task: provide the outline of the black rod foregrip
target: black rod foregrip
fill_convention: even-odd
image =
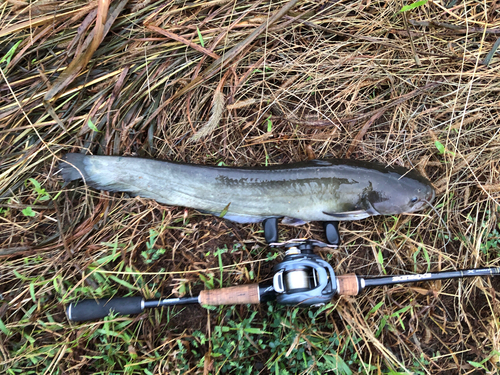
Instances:
[[[141,297],[127,297],[123,298],[113,298],[91,299],[82,300],[75,303],[70,304],[67,309],[67,316],[72,321],[86,321],[90,320],[101,319],[113,312],[113,313],[122,315],[135,314],[142,312],[144,308],[144,299]]]

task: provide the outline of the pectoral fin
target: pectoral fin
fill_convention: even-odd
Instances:
[[[365,199],[365,204],[366,208],[365,210],[368,214],[372,216],[379,215],[380,215],[378,211],[376,211],[369,199]]]
[[[362,208],[358,210],[355,210],[335,213],[323,212],[325,214],[332,217],[332,219],[339,220],[356,220],[365,218],[371,216],[380,215],[380,213],[374,208],[369,199],[363,198],[356,208],[361,206]]]
[[[366,209],[356,210],[336,213],[322,212],[325,214],[332,217],[333,220],[356,220],[365,218],[371,216],[379,215],[379,212],[375,210],[373,206],[369,202]]]

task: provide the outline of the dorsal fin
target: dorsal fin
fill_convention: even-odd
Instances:
[[[331,161],[322,159],[314,159],[304,162],[306,163],[317,166],[329,166],[333,165]]]

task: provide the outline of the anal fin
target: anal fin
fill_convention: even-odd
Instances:
[[[222,216],[223,219],[227,219],[227,220],[239,223],[258,223],[263,221],[267,217],[260,216],[256,216],[226,212],[226,214]],[[210,214],[219,217],[221,216],[221,212],[217,212],[198,209],[199,212]]]
[[[307,222],[303,220],[295,218],[289,217],[284,217],[282,221],[281,220],[281,224],[285,225],[294,226],[298,226],[306,224]]]
[[[332,217],[332,220],[349,220],[362,219],[371,216],[366,210],[356,210],[354,211],[350,211],[335,213],[331,213],[323,211],[324,214],[329,216]]]

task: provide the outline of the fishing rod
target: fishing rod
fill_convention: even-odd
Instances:
[[[70,304],[67,309],[67,316],[72,321],[84,321],[100,319],[112,313],[122,315],[142,313],[145,309],[186,304],[219,305],[254,304],[274,300],[279,304],[307,306],[319,306],[329,302],[336,295],[357,295],[366,288],[389,285],[425,281],[471,277],[500,275],[500,267],[459,270],[406,275],[375,277],[361,277],[354,274],[348,274],[336,276],[331,265],[312,252],[314,246],[331,246],[319,241],[311,240],[293,240],[283,244],[287,249],[286,254],[283,260],[273,268],[273,274],[272,283],[253,284],[237,286],[213,290],[203,290],[198,296],[149,300],[139,297],[89,299]]]

